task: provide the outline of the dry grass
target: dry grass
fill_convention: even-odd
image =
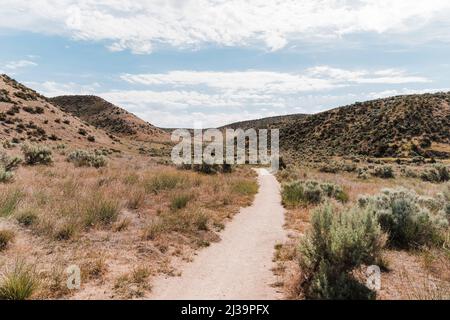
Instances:
[[[0,228],[14,230],[16,240],[14,246],[9,246],[0,257],[0,270],[12,269],[15,257],[21,257],[36,270],[36,276],[42,283],[33,295],[39,298],[95,298],[134,297],[147,293],[149,286],[140,286],[137,282],[150,284],[150,277],[160,272],[171,274],[176,272],[172,265],[177,259],[189,259],[193,251],[221,238],[217,234],[240,207],[251,204],[255,190],[255,173],[247,168],[237,168],[236,172],[228,174],[205,175],[195,172],[178,170],[173,167],[159,165],[142,156],[110,156],[108,166],[103,168],[77,167],[65,161],[65,156],[55,152],[53,166],[24,166],[19,168],[12,183],[0,185]],[[65,283],[67,279],[66,268],[73,264],[78,265],[82,272],[81,290],[68,290]],[[147,265],[149,273],[145,282],[138,271],[133,275],[135,265]],[[116,280],[124,275],[128,275],[123,293],[118,294]]]
[[[0,252],[6,249],[10,243],[14,240],[14,236],[15,236],[14,232],[10,230],[0,230]]]

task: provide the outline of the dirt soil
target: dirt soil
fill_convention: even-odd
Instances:
[[[226,227],[221,236],[222,240],[201,251],[192,263],[186,263],[182,268],[182,273],[180,277],[172,277],[162,276],[155,279],[150,299],[242,299],[283,299],[282,293],[273,286],[277,279],[271,270],[274,266],[273,259],[274,247],[277,243],[281,243],[285,240],[284,221],[284,210],[281,204],[280,187],[275,177],[265,169],[257,169],[260,188],[252,206],[242,209]]]

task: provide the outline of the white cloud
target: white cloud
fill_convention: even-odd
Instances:
[[[101,88],[100,84],[96,83],[89,84],[85,85],[81,85],[73,82],[65,83],[59,83],[52,81],[46,81],[42,83],[34,82],[26,82],[25,84],[30,87],[36,90],[44,95],[48,97],[53,97],[63,95],[86,95],[95,94]]]
[[[167,45],[179,48],[194,48],[210,44],[225,46],[261,46],[269,50],[278,50],[297,40],[307,41],[313,39],[339,39],[347,35],[367,32],[397,36],[396,40],[410,41],[415,38],[421,41],[430,41],[438,39],[448,39],[450,4],[449,0],[287,0],[283,1],[273,0],[78,0],[3,0],[0,9],[0,28],[7,28],[52,34],[66,35],[76,39],[96,41],[103,40],[109,41],[108,47],[114,51],[129,49],[136,53],[149,53],[159,45]]]
[[[432,81],[424,77],[409,75],[405,71],[392,69],[386,70],[348,70],[324,66],[317,66],[300,73],[293,73],[249,70],[245,71],[225,72],[203,71],[174,71],[158,74],[125,74],[120,77],[131,84],[138,84],[156,87],[161,86],[171,86],[175,88],[194,86],[202,86],[223,92],[236,92],[276,94],[286,94],[333,89],[358,84],[392,84],[415,83],[426,83]]]
[[[308,73],[314,76],[325,77],[339,81],[361,84],[392,84],[415,83],[426,83],[431,82],[431,80],[420,76],[408,75],[404,70],[390,69],[376,70],[372,72],[365,70],[356,70],[356,71],[334,68],[327,66],[316,66],[318,67],[308,68]]]
[[[34,62],[29,60],[19,60],[17,61],[11,61],[7,62],[4,66],[5,69],[12,70],[20,69],[21,68],[33,66],[37,66],[37,63]]]

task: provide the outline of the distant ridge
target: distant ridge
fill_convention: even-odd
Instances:
[[[307,115],[301,114],[267,118],[230,124],[223,128],[234,128],[238,127],[249,128],[280,128],[280,144],[282,152],[292,158],[302,159],[306,158],[320,160],[321,157],[355,155],[377,157],[412,157],[417,156],[443,158],[450,158],[450,93],[442,93],[414,95],[404,95],[356,103],[315,114]]]
[[[166,132],[139,118],[133,114],[99,97],[91,95],[69,95],[65,96],[60,96],[49,99],[52,102],[57,105],[63,110],[76,116],[94,126],[102,129],[111,134],[122,136],[133,136],[140,140],[147,140],[167,136]]]

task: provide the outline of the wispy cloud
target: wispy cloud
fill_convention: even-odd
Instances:
[[[19,60],[15,61],[11,61],[7,62],[4,66],[5,69],[10,70],[16,70],[22,68],[34,66],[38,66],[36,65],[38,64],[33,61],[27,60]]]
[[[392,69],[371,71],[367,70],[349,70],[324,66],[316,66],[305,70],[300,73],[292,73],[248,70],[248,71],[225,72],[203,71],[175,71],[159,74],[125,74],[120,77],[129,83],[145,85],[154,87],[163,86],[171,86],[175,88],[198,86],[203,86],[224,92],[232,92],[293,94],[301,92],[318,91],[338,88],[356,84],[393,84],[416,83],[427,83],[432,81],[423,76],[410,75],[405,71]]]
[[[26,82],[25,84],[37,90],[48,97],[53,97],[63,95],[85,95],[94,94],[100,90],[101,88],[100,84],[96,83],[86,84],[80,84],[72,82],[67,83],[63,83],[51,81],[46,81],[41,83],[35,82]]]
[[[66,35],[77,39],[94,41],[105,40],[110,42],[106,45],[113,51],[130,50],[136,53],[149,53],[160,45],[182,48],[195,48],[212,44],[223,46],[257,46],[270,51],[278,50],[299,40],[306,41],[321,39],[333,39],[338,40],[348,35],[365,33],[378,34],[388,34],[398,41],[415,39],[419,41],[448,40],[450,2],[446,0],[398,0],[394,1],[388,0],[288,0],[284,1],[272,0],[121,0],[86,0],[82,1],[68,0],[55,1],[51,0],[3,0],[0,9],[0,28],[14,29],[45,33]]]

